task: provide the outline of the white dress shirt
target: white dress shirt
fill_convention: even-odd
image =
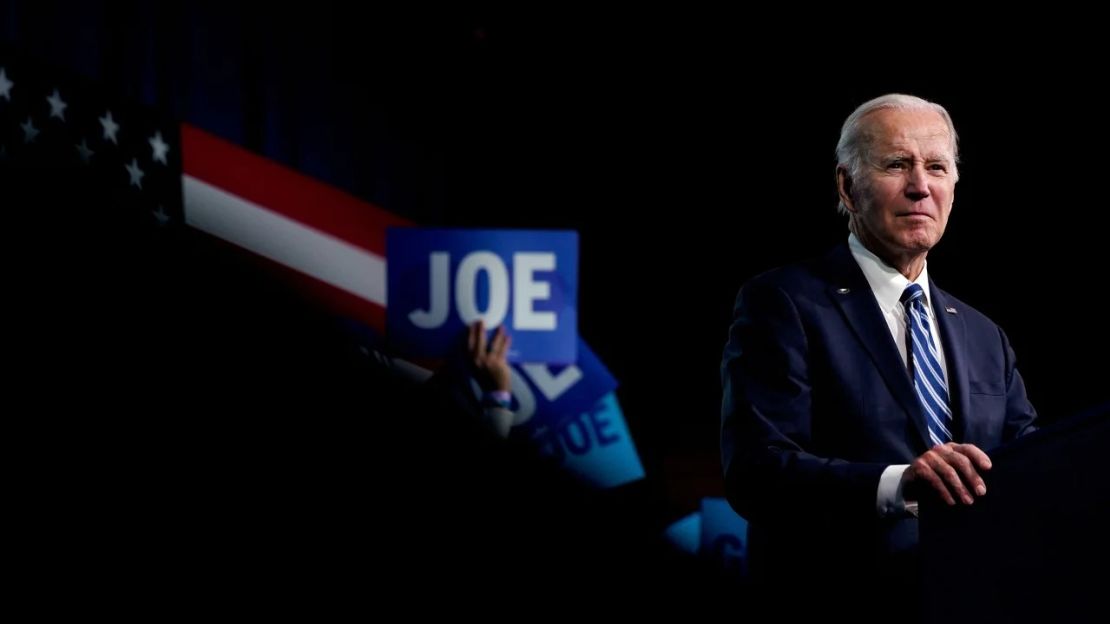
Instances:
[[[917,279],[912,282],[865,247],[854,234],[850,234],[848,242],[852,255],[864,274],[886,322],[903,362],[909,367],[907,348],[907,318],[904,306],[900,300],[903,291],[912,283],[918,284],[923,289],[932,339],[935,345],[942,373],[948,384],[948,375],[944,350],[939,334],[929,285],[927,261]],[[880,478],[877,495],[877,508],[880,516],[901,515],[908,510],[901,489],[901,478],[908,465],[891,465],[886,468]]]

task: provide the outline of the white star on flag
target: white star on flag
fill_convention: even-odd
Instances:
[[[170,222],[171,218],[169,214],[165,210],[163,205],[159,204],[156,210],[152,211],[153,216],[159,226],[164,226]]]
[[[0,96],[10,102],[11,100],[11,90],[14,84],[6,75],[6,71],[4,67],[0,67]]]
[[[28,144],[34,141],[39,132],[40,131],[33,126],[32,118],[28,117],[26,122],[20,125],[24,133],[24,143]]]
[[[76,148],[83,163],[87,165],[95,152],[89,148],[85,139],[82,139],[81,143],[77,144]]]
[[[50,116],[52,118],[56,117],[64,121],[65,120],[64,111],[68,105],[61,97],[58,89],[55,88],[51,96],[46,98],[51,107]]]
[[[138,167],[137,159],[133,158],[131,163],[125,166],[130,176],[130,184],[139,188],[140,190],[142,188],[141,179],[146,174]]]
[[[120,128],[119,124],[114,121],[111,111],[107,111],[105,115],[99,118],[99,120],[103,128],[103,136],[104,140],[109,140],[114,144],[118,144],[117,133]]]
[[[153,161],[168,164],[166,158],[169,146],[163,139],[160,131],[157,131],[154,136],[149,139],[149,142],[153,150]]]

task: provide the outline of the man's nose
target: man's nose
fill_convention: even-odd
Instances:
[[[923,166],[918,165],[913,167],[909,173],[909,177],[905,191],[906,196],[916,201],[929,197],[929,179]]]

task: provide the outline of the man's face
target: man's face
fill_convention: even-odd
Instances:
[[[857,233],[864,242],[876,245],[889,256],[897,258],[923,255],[938,242],[944,233],[953,202],[956,177],[951,137],[944,119],[935,111],[882,109],[865,117],[872,137],[864,164],[863,179],[855,181],[854,204],[850,207],[855,216]]]

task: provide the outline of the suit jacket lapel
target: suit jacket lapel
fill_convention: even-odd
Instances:
[[[965,324],[957,308],[950,303],[946,294],[942,291],[930,279],[930,290],[933,295],[934,312],[948,365],[950,393],[955,421],[953,425],[956,429],[953,433],[957,442],[967,442],[968,418],[970,410],[970,398],[968,388],[968,377]]]
[[[835,248],[827,259],[830,281],[829,294],[840,310],[857,338],[866,348],[893,395],[905,410],[917,429],[924,445],[929,439],[927,425],[911,379],[869,285],[851,253],[846,242]]]

